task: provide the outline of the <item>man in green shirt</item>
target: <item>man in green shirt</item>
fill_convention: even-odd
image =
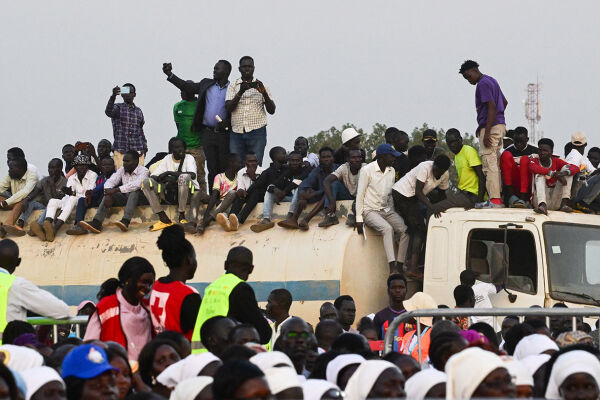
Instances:
[[[186,152],[194,157],[197,169],[197,180],[200,186],[201,201],[208,202],[208,193],[205,175],[205,157],[202,145],[202,141],[200,136],[197,132],[192,132],[191,128],[198,100],[194,94],[181,91],[181,96],[182,100],[175,104],[173,110],[174,120],[178,130],[177,137],[183,140],[186,145]]]
[[[481,160],[476,149],[470,146],[464,144],[460,133],[457,129],[451,128],[446,132],[446,141],[449,149],[455,154],[454,161],[458,176],[458,192],[449,194],[446,199],[433,204],[433,208],[436,213],[442,212],[450,208],[457,207],[462,207],[466,209],[473,208],[476,203],[483,202],[483,196],[486,191],[485,181],[485,177],[483,173]]]

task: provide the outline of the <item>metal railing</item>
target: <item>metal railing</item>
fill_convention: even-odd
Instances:
[[[425,317],[440,317],[444,319],[456,317],[485,316],[493,316],[491,317],[515,315],[520,317],[537,316],[541,316],[546,317],[547,321],[550,317],[563,317],[567,316],[572,318],[572,329],[576,331],[577,317],[600,317],[600,308],[593,309],[585,308],[455,308],[453,309],[434,309],[418,310],[404,313],[395,318],[389,326],[384,339],[384,354],[391,352],[393,348],[394,335],[401,323],[405,322],[412,319],[416,319],[416,331],[419,361],[422,359],[421,340],[421,325],[420,318]],[[600,336],[600,328],[596,333]]]
[[[58,325],[75,325],[75,330],[77,337],[80,337],[80,325],[88,323],[89,316],[76,316],[63,319],[56,319],[41,317],[31,317],[27,318],[27,322],[33,325],[53,325],[53,340],[55,344],[58,339]]]

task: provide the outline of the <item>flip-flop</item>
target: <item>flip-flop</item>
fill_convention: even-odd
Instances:
[[[158,221],[158,222],[151,226],[150,229],[151,232],[162,230],[170,226],[175,225],[175,223],[173,222],[169,223],[165,223],[161,221]]]

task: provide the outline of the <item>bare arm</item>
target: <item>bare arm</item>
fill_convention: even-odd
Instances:
[[[492,144],[491,139],[491,129],[496,116],[496,103],[492,100],[487,103],[487,117],[483,141],[485,147],[491,147]]]
[[[475,172],[477,175],[479,180],[478,185],[478,202],[482,202],[483,200],[486,189],[486,180],[482,170],[482,167],[483,166],[480,165],[472,167]]]

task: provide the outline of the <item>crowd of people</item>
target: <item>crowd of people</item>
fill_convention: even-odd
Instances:
[[[407,283],[405,275],[394,273],[387,280],[388,306],[357,319],[355,299],[345,294],[322,304],[312,323],[291,314],[294,294],[282,287],[271,291],[264,309],[259,308],[253,288],[246,282],[254,269],[252,252],[244,247],[231,248],[224,263],[224,274],[208,286],[202,295],[185,282],[194,276],[197,266],[195,251],[179,224],[163,229],[156,243],[170,272],[156,280],[155,268],[146,258],[133,257],[124,262],[117,276],[102,283],[95,302],[85,300],[78,308],[78,314],[88,316],[77,332],[71,325],[60,325],[57,338],[44,326],[35,328],[23,320],[27,310],[57,318],[68,316],[68,306],[25,279],[13,275],[20,262],[18,245],[10,239],[0,240],[0,274],[1,296],[7,304],[0,348],[0,398],[33,400],[160,399],[188,400],[201,399],[300,399],[435,398],[458,399],[503,397],[594,400],[600,397],[600,353],[598,349],[598,323],[595,331],[579,317],[574,331],[572,317],[553,317],[547,326],[545,316],[525,317],[507,316],[496,333],[493,321],[474,317],[420,318],[420,329],[411,317],[393,328],[392,320],[408,312],[449,307],[435,302],[428,294],[419,291],[407,299]],[[456,308],[486,306],[481,297],[488,297],[493,285],[477,281],[475,275],[466,270],[454,292]],[[386,334],[392,338],[392,350],[384,354],[382,341]]]

